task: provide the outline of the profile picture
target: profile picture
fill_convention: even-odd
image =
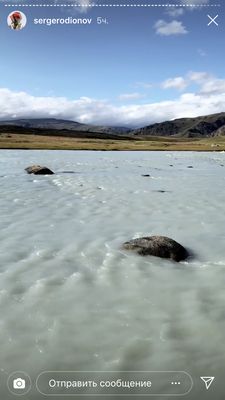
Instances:
[[[24,13],[20,11],[13,11],[8,15],[7,22],[9,27],[14,30],[19,30],[23,29],[26,25],[27,21],[27,19]]]

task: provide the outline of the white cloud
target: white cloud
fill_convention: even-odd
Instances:
[[[25,92],[15,92],[6,88],[0,89],[0,120],[15,118],[47,118],[51,117],[73,120],[78,122],[104,125],[125,126],[142,126],[156,122],[178,118],[195,116],[225,111],[225,79],[220,79],[205,72],[189,72],[185,78],[199,87],[198,91],[186,92],[172,100],[166,101],[162,100],[154,103],[139,104],[136,102],[129,104],[116,105],[104,100],[99,100],[86,97],[70,100],[64,97],[56,97],[52,96],[44,97],[33,96]]]
[[[184,6],[183,8],[171,7],[169,8],[168,6],[168,10],[166,11],[166,15],[167,14],[172,17],[176,18],[184,14]]]
[[[161,87],[164,89],[168,89],[173,88],[179,90],[183,90],[192,84],[199,86],[199,91],[197,92],[203,95],[221,94],[225,93],[225,79],[218,79],[213,75],[206,72],[201,72],[191,71],[184,77],[178,77],[170,78],[161,83]]]
[[[214,79],[213,75],[206,72],[198,72],[192,71],[188,73],[187,77],[189,80],[198,84],[201,85],[208,81],[209,80]]]
[[[173,89],[184,90],[188,85],[188,84],[187,80],[182,77],[174,77],[176,78],[172,78],[168,79],[161,84],[163,85],[161,85],[163,89],[168,89],[172,88]]]
[[[185,5],[198,5],[196,6],[200,5],[209,4],[209,0],[181,0],[181,3]]]
[[[156,31],[157,34],[165,36],[175,35],[179,35],[188,33],[187,29],[186,28],[182,23],[181,21],[174,20],[170,22],[166,22],[165,20],[159,20],[155,23],[154,27]]]
[[[133,100],[138,99],[144,97],[143,94],[135,92],[136,93],[128,93],[122,94],[119,96],[119,100]]]
[[[202,11],[203,7],[206,6],[205,8],[208,9],[208,5],[210,4],[210,0],[181,0],[181,3],[187,7],[183,7],[184,9],[184,11],[198,11],[198,10]],[[213,2],[216,3],[216,2],[217,1]]]
[[[203,83],[200,93],[202,94],[209,95],[216,94],[216,95],[225,93],[225,80],[212,78],[207,81]]]
[[[63,0],[65,1],[58,0],[54,0],[54,4],[69,4],[73,5],[74,4],[78,4],[82,6],[78,7],[68,8],[64,7],[64,9],[65,9],[71,13],[73,14],[77,12],[86,12],[91,8],[90,6],[93,2],[92,0]],[[96,3],[97,3],[98,0],[94,2]]]
[[[180,6],[178,7],[179,6],[168,5],[168,6],[165,13],[171,17],[176,18],[180,17],[185,14],[186,11],[201,10],[204,5],[208,5],[209,4],[209,0],[181,0],[180,2]]]

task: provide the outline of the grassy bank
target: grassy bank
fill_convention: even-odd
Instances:
[[[0,134],[0,149],[37,149],[70,150],[136,150],[161,151],[165,150],[170,151],[225,151],[225,137],[197,139],[172,138],[158,137],[150,137],[141,139],[127,140],[92,139],[46,136],[19,134]]]

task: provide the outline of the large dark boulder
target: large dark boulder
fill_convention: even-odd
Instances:
[[[50,175],[55,173],[48,168],[43,166],[37,165],[33,165],[31,166],[30,166],[24,169],[26,170],[28,174],[43,175]]]
[[[167,237],[161,236],[150,236],[148,237],[144,237],[131,240],[123,244],[123,249],[128,250],[132,250],[139,254],[143,256],[150,255],[158,257],[171,259],[178,262],[186,259],[189,255],[188,251],[180,244],[173,240]]]

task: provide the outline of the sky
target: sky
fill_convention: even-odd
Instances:
[[[88,7],[90,0],[81,0],[82,7],[72,7],[77,1],[66,0],[62,3],[68,7],[60,7],[60,0],[20,1],[20,7],[12,6],[13,2],[0,0],[0,44],[1,52],[0,75],[0,119],[25,118],[60,118],[99,125],[138,127],[175,118],[190,117],[225,111],[225,65],[224,54],[225,20],[225,5],[214,7],[217,1],[201,0],[177,0],[178,7],[162,7],[163,2],[153,1],[159,7],[137,7],[138,4],[151,4],[150,0],[145,1],[137,0],[120,1],[119,4],[133,5],[133,7],[101,7],[101,4],[116,5],[117,1],[96,1],[97,7]],[[27,16],[27,26],[19,31],[11,30],[7,24],[7,16],[14,10],[22,11]],[[51,18],[60,20],[70,18],[84,22],[91,18],[91,24],[49,24]],[[39,20],[48,19],[48,23],[34,24],[34,19]],[[97,17],[102,17],[103,23],[97,24]],[[207,16],[216,17],[217,25]],[[166,2],[171,5],[172,1]]]

